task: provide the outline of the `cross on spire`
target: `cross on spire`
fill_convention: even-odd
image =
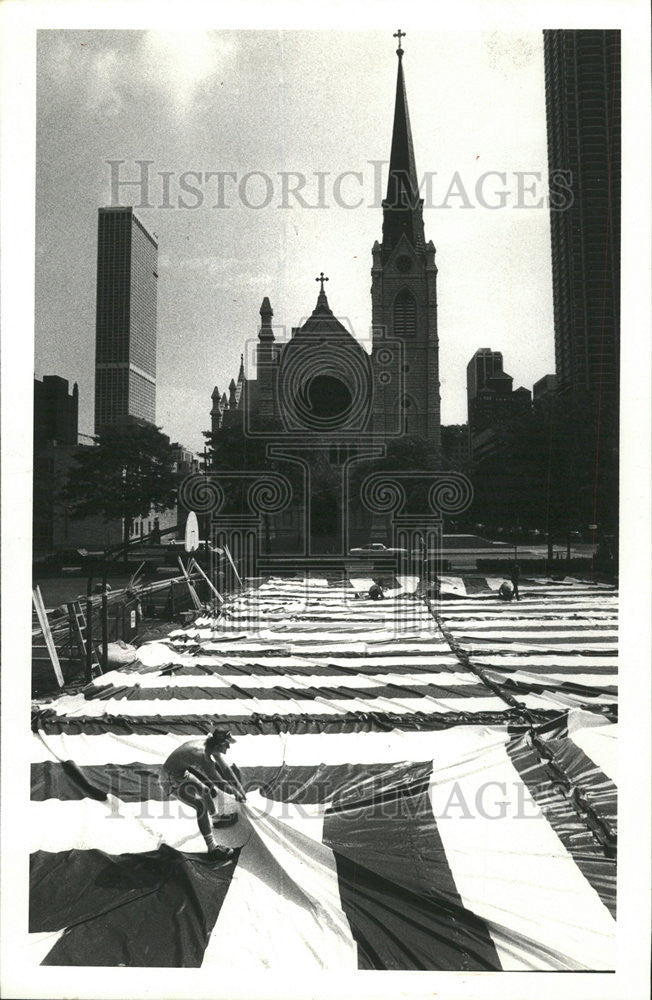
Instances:
[[[402,53],[401,39],[406,36],[406,33],[402,32],[400,28],[399,28],[396,33],[392,36],[398,39],[398,47],[397,52],[398,54]]]
[[[329,280],[329,278],[324,276],[324,272],[322,270],[319,277],[315,278],[315,282],[316,281],[321,283],[320,288],[320,294],[324,292],[324,282]]]

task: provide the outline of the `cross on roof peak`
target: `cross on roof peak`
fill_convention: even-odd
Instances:
[[[406,36],[406,33],[401,31],[400,27],[394,35],[392,36],[398,39],[398,43],[397,54],[401,54],[403,50],[401,43],[401,39]]]
[[[320,282],[320,293],[324,293],[324,282],[329,280],[329,278],[324,276],[324,272],[322,270],[319,277],[315,278],[315,281]]]

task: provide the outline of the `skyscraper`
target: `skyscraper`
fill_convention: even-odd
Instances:
[[[620,32],[616,30],[548,30],[544,32],[545,75],[549,172],[567,171],[573,204],[560,210],[551,205],[551,227],[557,391],[584,412],[586,418],[597,419],[598,410],[611,412],[616,421],[619,383],[620,180],[621,139],[620,82]]]
[[[35,451],[51,443],[60,446],[76,446],[78,442],[78,424],[79,390],[76,382],[70,394],[68,380],[57,375],[45,375],[42,381],[34,378],[34,441]]]
[[[472,400],[476,398],[479,391],[485,388],[489,379],[503,373],[503,357],[501,352],[494,351],[489,348],[477,349],[467,366],[467,402],[470,406]]]
[[[157,257],[159,245],[129,207],[111,207],[99,209],[98,230],[96,336],[95,431],[130,418],[137,418],[154,423],[156,412]]]
[[[477,350],[467,365],[468,431],[471,457],[475,463],[500,450],[504,442],[504,434],[511,428],[519,426],[529,417],[531,410],[531,393],[523,387],[513,390],[513,378],[503,370],[503,353],[486,348]]]

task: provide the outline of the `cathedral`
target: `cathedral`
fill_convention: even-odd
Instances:
[[[388,442],[408,435],[426,439],[437,452],[440,448],[440,405],[435,248],[431,240],[426,242],[406,91],[401,40],[403,33],[398,31],[396,94],[387,190],[383,203],[382,239],[372,247],[371,290],[372,349],[370,355],[330,308],[325,286],[328,279],[323,273],[316,279],[320,286],[314,311],[302,325],[292,329],[290,340],[278,342],[272,328],[273,309],[268,296],[262,301],[255,357],[256,378],[246,378],[243,358],[237,379],[231,379],[228,393],[212,392],[211,431],[214,446],[219,447],[220,435],[230,428],[240,429],[249,437],[275,442],[275,453],[282,443],[289,461],[316,451],[334,470],[371,456],[381,457]],[[336,532],[325,511],[321,513],[319,533],[331,536]],[[360,523],[359,538],[370,528]]]

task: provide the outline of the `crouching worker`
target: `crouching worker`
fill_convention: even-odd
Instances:
[[[498,590],[498,595],[501,600],[509,602],[514,598],[514,587],[511,581],[503,581]]]
[[[197,739],[185,743],[174,751],[166,760],[164,766],[169,792],[194,809],[197,814],[197,821],[211,857],[220,859],[231,857],[234,853],[231,848],[221,847],[215,839],[214,829],[231,825],[237,821],[238,812],[220,812],[216,799],[223,806],[222,792],[230,794],[239,802],[244,802],[246,797],[237,767],[231,765],[223,758],[233,741],[228,729],[218,728],[206,739]]]

